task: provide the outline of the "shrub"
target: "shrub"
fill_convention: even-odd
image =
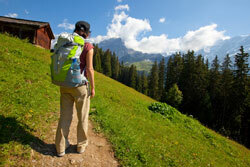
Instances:
[[[176,109],[165,103],[155,102],[156,103],[152,103],[148,108],[150,110],[155,113],[159,113],[165,117],[171,120],[174,118],[176,118],[176,114],[178,114],[178,111]]]

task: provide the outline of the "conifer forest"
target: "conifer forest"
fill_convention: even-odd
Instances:
[[[201,55],[195,55],[195,51],[189,51],[186,53],[176,53],[169,58],[166,63],[164,58],[159,62],[155,61],[149,73],[137,70],[135,65],[125,66],[123,62],[119,62],[118,56],[109,50],[104,51],[95,44],[93,61],[95,70],[104,74],[142,93],[151,97],[156,100],[167,103],[177,108],[183,113],[193,117],[198,120],[204,125],[218,132],[223,135],[232,139],[250,148],[250,83],[249,66],[248,62],[249,54],[245,51],[242,45],[237,54],[232,57],[225,55],[223,62],[219,62],[217,55],[211,63]]]

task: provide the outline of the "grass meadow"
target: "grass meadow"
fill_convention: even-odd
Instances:
[[[156,103],[156,101],[116,81],[96,72],[95,74],[96,88],[96,96],[91,102],[90,119],[94,121],[95,131],[104,133],[114,149],[116,158],[122,166],[142,167],[146,166],[151,167],[162,167],[166,166],[173,167],[232,167],[250,167],[250,151],[243,146],[222,136],[203,126],[196,120],[188,116],[182,114],[177,110],[166,104]],[[43,142],[48,136],[50,130],[50,125],[57,121],[59,112],[59,88],[51,84],[49,67],[50,63],[50,55],[49,51],[36,47],[24,40],[20,40],[8,35],[0,34],[0,166],[26,166],[19,162],[30,161],[32,158],[31,151],[36,149],[37,145],[43,146]]]

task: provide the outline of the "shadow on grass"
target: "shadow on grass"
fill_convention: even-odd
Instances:
[[[32,131],[32,129],[26,125],[18,121],[17,121],[15,117],[6,117],[2,115],[0,115],[0,144],[4,144],[8,143],[12,141],[21,143],[23,145],[28,145],[34,150],[44,155],[52,156],[56,156],[55,145],[56,144],[48,144],[43,141],[37,137],[31,134],[31,133],[27,131],[30,130]]]
[[[44,155],[53,156],[51,157],[57,156],[55,146],[55,144],[48,144],[43,141],[37,137],[31,134],[28,130],[32,131],[34,129],[32,129],[28,126],[20,122],[14,117],[6,117],[2,115],[0,115],[0,144],[4,144],[13,141],[21,143],[23,145],[28,145],[34,150]],[[76,145],[70,145],[70,147],[66,150],[66,154],[72,153],[76,153]]]
[[[44,155],[55,157],[53,156],[57,156],[55,146],[55,144],[48,144],[43,141],[29,132],[27,131],[31,130],[30,131],[34,130],[32,129],[28,126],[20,122],[14,117],[6,117],[2,115],[0,115],[0,144],[4,144],[13,141],[21,143],[23,145],[28,145],[34,150]],[[70,147],[66,150],[66,154],[67,154],[71,153],[76,154],[76,145],[70,145]]]

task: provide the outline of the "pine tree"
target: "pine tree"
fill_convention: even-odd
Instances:
[[[179,89],[182,91],[183,95],[183,99],[182,103],[180,107],[183,112],[186,113],[191,114],[196,117],[197,116],[195,110],[196,105],[196,101],[194,101],[193,93],[195,90],[195,88],[193,84],[194,82],[194,76],[193,76],[195,72],[195,58],[194,53],[193,51],[189,51],[185,54],[184,54],[182,59],[183,63],[183,69],[180,76],[179,83]]]
[[[155,61],[151,69],[150,75],[149,78],[149,84],[148,86],[149,90],[148,88],[149,92],[149,96],[157,100],[159,100],[158,89],[158,84],[159,78],[158,74],[159,72],[158,68],[157,61]]]
[[[118,81],[122,83],[125,83],[123,82],[124,74],[123,72],[124,66],[123,60],[120,64],[119,71]]]
[[[137,72],[136,79],[136,89],[138,92],[142,92],[142,78],[140,74],[138,73]]]
[[[144,71],[143,72],[141,76],[142,84],[142,93],[146,95],[148,95],[148,80],[146,75]]]
[[[94,51],[93,62],[93,66],[96,71],[96,67],[97,59],[96,61],[97,48],[99,46],[94,44],[93,47],[94,45]]]
[[[96,48],[94,52],[93,65],[95,70],[99,72],[102,72],[101,67],[101,60],[100,55],[98,47],[97,50]],[[97,47],[99,46],[95,46],[95,48]]]
[[[104,55],[103,62],[104,60],[103,68],[103,72],[106,76],[111,77],[112,73],[111,68],[111,54],[109,50],[107,50]]]
[[[219,116],[222,110],[222,107],[221,102],[222,104],[221,95],[221,76],[220,71],[219,73],[220,67],[218,57],[217,55],[213,61],[210,71],[210,75],[209,92],[211,100],[212,108],[212,113],[213,117],[212,120],[214,120],[212,126],[218,130],[220,127],[219,128],[220,123],[219,120]]]
[[[220,128],[221,126],[220,132],[227,136],[231,134],[229,134],[225,131],[229,128],[232,121],[233,115],[231,111],[232,105],[234,105],[232,101],[233,97],[234,98],[232,93],[233,87],[233,74],[231,69],[232,67],[232,62],[228,54],[227,54],[221,67],[222,71],[221,82],[221,86],[222,104],[222,111],[220,114],[219,123],[220,121]]]
[[[105,52],[101,49],[103,48],[99,48],[100,57],[101,61],[101,71],[104,75],[106,73],[104,73],[105,59]]]
[[[136,89],[136,79],[137,75],[136,66],[132,64],[129,69],[129,86],[135,89]]]
[[[118,80],[119,75],[120,71],[120,65],[118,57],[116,57],[115,61],[114,74],[114,79]]]
[[[175,83],[179,84],[179,81],[181,73],[183,69],[183,60],[181,56],[181,53],[177,53],[174,55],[173,62],[173,73],[176,75],[173,75],[173,83]]]
[[[177,107],[181,104],[183,97],[182,93],[179,89],[177,85],[178,84],[174,84],[169,90],[167,93],[166,100],[168,104],[176,108],[179,108]]]
[[[176,54],[170,57],[167,64],[166,76],[165,87],[165,92],[169,91],[167,90],[170,89],[173,85],[174,83],[179,84],[181,75],[183,68],[183,60],[180,53],[176,53]]]
[[[165,73],[165,58],[163,57],[159,64],[159,75],[158,88],[158,92],[159,98],[162,102],[163,101],[164,89]]]
[[[173,79],[174,77],[174,69],[173,60],[172,56],[171,56],[168,61],[167,66],[166,75],[165,88],[165,92],[166,92],[171,88],[174,83]]]
[[[249,101],[247,101],[249,96],[249,78],[248,74],[249,70],[248,60],[249,54],[245,52],[243,46],[241,46],[240,51],[235,57],[235,65],[236,69],[234,73],[235,79],[234,87],[235,93],[234,91],[235,97],[235,104],[234,115],[240,119],[241,120],[237,123],[240,129],[241,142],[249,146],[250,139],[248,138],[247,138],[249,131],[250,126],[249,125],[250,120],[249,113]]]
[[[205,63],[207,71],[209,70],[209,61],[210,60],[206,59],[206,65]]]
[[[130,68],[124,65],[123,60],[120,66],[120,68],[119,81],[124,84],[128,86],[129,86],[130,82],[129,74],[129,70]]]
[[[201,54],[196,57],[194,72],[192,76],[193,93],[192,95],[194,103],[196,100],[196,105],[193,111],[195,112],[195,115],[197,115],[198,119],[205,124],[209,124],[211,116],[209,115],[211,110],[211,104],[208,89],[207,91],[209,82],[208,77],[207,67],[204,63],[204,60]]]
[[[114,80],[116,76],[116,69],[115,71],[116,65],[116,55],[114,51],[111,55],[111,72],[112,74],[111,76]]]

